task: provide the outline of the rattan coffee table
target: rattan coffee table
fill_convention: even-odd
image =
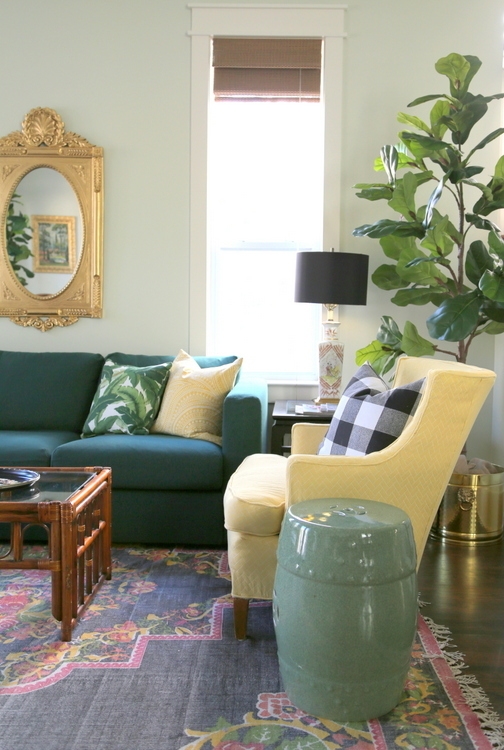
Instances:
[[[33,486],[0,491],[0,523],[9,523],[11,527],[11,547],[0,559],[0,569],[39,569],[52,571],[52,614],[61,624],[61,640],[71,641],[72,630],[77,620],[103,581],[111,578],[111,469],[101,467],[71,468],[29,468],[41,475]],[[48,555],[44,558],[25,557],[25,531],[32,525],[44,527],[48,535]]]

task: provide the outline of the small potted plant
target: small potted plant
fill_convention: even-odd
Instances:
[[[482,63],[477,57],[453,53],[436,61],[435,70],[449,79],[449,91],[444,94],[431,94],[414,99],[407,107],[431,103],[428,119],[401,112],[397,120],[409,128],[399,131],[399,145],[385,145],[375,163],[375,170],[385,172],[386,182],[356,185],[358,197],[373,201],[384,200],[395,215],[355,228],[353,235],[377,238],[388,261],[373,271],[372,280],[379,288],[393,293],[391,302],[401,307],[409,305],[435,305],[425,321],[430,340],[422,337],[413,323],[407,320],[402,331],[391,316],[383,316],[376,339],[357,353],[357,364],[369,361],[381,375],[390,371],[401,354],[413,356],[433,355],[437,352],[454,357],[458,362],[466,363],[470,346],[475,337],[484,333],[494,335],[504,332],[504,242],[500,228],[494,222],[493,214],[504,206],[504,155],[499,159],[490,178],[482,181],[483,168],[475,162],[486,146],[504,133],[504,128],[495,129],[474,145],[468,145],[473,127],[486,115],[490,101],[504,97],[502,93],[487,96],[470,92],[469,87]]]

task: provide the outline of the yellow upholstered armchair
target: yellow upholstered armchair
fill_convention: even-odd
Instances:
[[[354,457],[338,455],[317,456],[317,449],[328,428],[326,424],[295,424],[292,431],[292,454],[289,458],[268,454],[255,454],[246,458],[229,480],[224,499],[225,524],[228,534],[228,550],[232,584],[236,638],[246,638],[248,603],[250,599],[271,599],[276,568],[276,551],[284,511],[294,503],[317,498],[348,498],[374,500],[401,507],[411,518],[419,565],[429,532],[451,474],[476,418],[495,380],[495,373],[489,370],[437,359],[405,357],[398,361],[393,386],[400,386],[425,377],[425,386],[417,411],[401,435],[385,449],[364,456]]]

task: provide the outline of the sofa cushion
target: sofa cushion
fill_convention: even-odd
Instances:
[[[157,415],[171,366],[171,362],[143,367],[138,367],[131,365],[119,365],[107,358],[102,370],[101,379],[82,432],[83,437],[108,433],[147,434]]]
[[[173,362],[169,380],[161,404],[158,416],[152,427],[152,432],[169,434],[210,441],[222,445],[222,412],[224,399],[233,386],[242,363],[241,358],[223,366],[202,368],[189,354],[181,350]]]
[[[75,432],[59,431],[22,431],[0,430],[0,465],[4,466],[19,467],[31,466],[35,467],[50,466],[52,452],[60,445],[72,441],[79,441],[79,434]]]
[[[222,450],[217,446],[207,441],[199,441],[167,435],[124,435],[107,434],[76,441],[59,447],[53,453],[52,466],[108,466],[112,468],[113,486],[125,489],[194,490],[217,490],[222,487],[223,467]]]
[[[367,362],[358,370],[345,389],[333,416],[327,433],[318,450],[318,455],[337,455],[360,456],[382,450],[392,443],[399,436],[414,413],[420,400],[425,379],[391,389],[387,385]]]
[[[261,536],[278,535],[285,511],[285,495],[287,458],[274,454],[254,454],[246,458],[230,478],[224,497],[224,506],[225,526],[227,530]]]
[[[101,355],[90,353],[34,352],[22,352],[0,351],[0,430],[43,430],[50,429],[62,431],[79,432],[88,413],[98,382],[104,359]]]
[[[114,352],[107,355],[107,359],[111,359],[118,364],[126,364],[141,367],[158,364],[165,362],[173,362],[176,356],[170,355],[155,355],[131,354],[120,352]],[[235,361],[237,357],[233,355],[228,356],[194,356],[193,358],[201,368],[212,367],[218,367]]]

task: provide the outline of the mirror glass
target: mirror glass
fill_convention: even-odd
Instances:
[[[83,226],[82,215],[75,191],[65,177],[55,169],[47,167],[38,167],[27,173],[16,186],[9,207],[6,219],[6,243],[9,260],[18,282],[31,294],[45,296],[57,294],[70,282],[74,275],[82,252],[83,240]]]

